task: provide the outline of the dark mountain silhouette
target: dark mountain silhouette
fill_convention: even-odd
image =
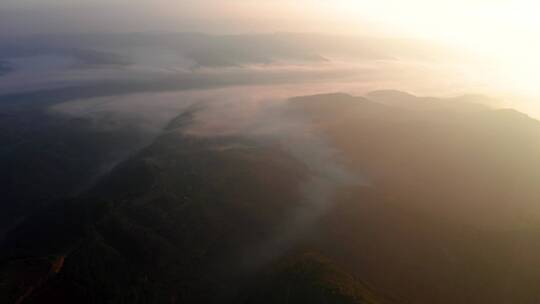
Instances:
[[[537,213],[540,155],[539,122],[513,110],[495,110],[481,104],[484,99],[474,95],[451,99],[421,98],[401,92],[387,91],[356,97],[340,93],[292,98],[281,115],[305,121],[317,137],[339,152],[333,157],[368,183],[338,184],[327,208],[296,236],[277,243],[275,238],[296,227],[289,220],[291,215],[311,210],[305,186],[317,171],[283,147],[283,138],[258,138],[241,133],[223,135],[190,133],[207,108],[194,106],[171,121],[155,140],[123,161],[89,188],[72,195],[66,195],[25,213],[21,220],[9,230],[0,247],[0,301],[8,303],[426,303],[536,303],[538,295],[540,244]],[[80,139],[84,144],[96,138],[88,135]],[[45,159],[45,165],[55,166]]]
[[[540,252],[538,221],[536,202],[540,199],[536,186],[540,181],[537,169],[540,164],[539,122],[514,110],[494,110],[478,104],[486,98],[471,96],[450,99],[420,98],[401,92],[385,91],[368,94],[369,100],[340,94],[295,99],[294,103],[314,118],[319,132],[336,146],[349,166],[369,177],[373,187],[352,189],[343,194],[326,225],[333,228],[323,247],[342,257],[338,261],[362,274],[362,278],[402,299],[420,303],[428,302],[447,303],[493,303],[510,302],[533,303],[538,295],[533,283],[540,279],[535,268],[529,266],[540,261],[536,257]]]

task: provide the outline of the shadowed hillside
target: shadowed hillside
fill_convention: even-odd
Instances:
[[[450,99],[420,98],[402,92],[383,91],[369,94],[367,98],[336,94],[297,98],[292,100],[294,106],[310,116],[321,134],[340,149],[348,166],[369,177],[373,187],[345,190],[323,227],[322,246],[335,257],[371,283],[399,298],[421,303],[496,303],[505,302],[534,303],[539,295],[535,282],[540,282],[540,273],[535,265],[540,265],[539,192],[536,187],[540,182],[540,123],[514,110],[496,110],[480,105],[486,98],[471,96]]]
[[[476,95],[450,99],[420,98],[401,92],[381,91],[357,98],[346,94],[330,94],[293,98],[281,108],[278,123],[255,115],[258,124],[239,124],[220,108],[210,105],[191,107],[169,122],[155,140],[99,179],[95,186],[73,197],[61,199],[33,212],[6,236],[1,248],[1,299],[8,303],[197,303],[496,303],[505,302],[536,303],[539,274],[534,265],[540,265],[540,251],[536,186],[540,180],[535,164],[540,165],[539,122],[512,110],[495,110],[481,104],[486,100]],[[244,130],[245,125],[273,131],[273,136],[264,136]],[[366,182],[342,182],[338,177],[349,174],[363,177]],[[312,157],[325,148],[324,158]],[[307,150],[295,150],[295,141]]]
[[[202,138],[183,135],[182,126],[189,125],[190,116],[183,115],[170,124],[163,135],[136,156],[120,165],[89,192],[69,201],[56,204],[30,217],[8,236],[4,244],[3,294],[8,302],[24,298],[24,303],[68,303],[72,301],[94,303],[112,301],[117,303],[178,302],[221,302],[229,300],[233,302],[258,275],[259,269],[265,269],[268,253],[253,251],[252,246],[272,239],[291,212],[305,201],[298,189],[306,176],[306,167],[281,151],[274,143],[260,143],[240,138]],[[31,273],[31,265],[51,256],[65,257],[61,270],[49,277],[47,269],[36,276],[26,276],[23,283],[9,273]],[[323,281],[310,288],[337,299],[342,299],[328,292],[334,283]],[[364,303],[356,301],[360,291],[343,295],[342,303]],[[261,266],[244,268],[245,261],[238,259],[249,252],[249,264]],[[287,250],[270,255],[271,260],[279,259]],[[308,274],[307,280],[318,280],[316,273]],[[23,258],[27,263],[12,263]]]

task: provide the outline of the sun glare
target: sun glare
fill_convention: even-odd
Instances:
[[[540,42],[540,20],[537,13],[540,9],[540,5],[537,1],[525,0],[512,1],[508,0],[490,1],[485,0],[429,1],[422,0],[402,1],[366,1],[343,0],[332,2],[334,11],[343,19],[368,21],[369,23],[381,28],[389,36],[426,39],[471,52],[477,55],[480,61],[466,64],[466,74],[496,94],[507,96],[524,96],[532,100],[540,97]],[[328,4],[324,6],[327,11],[332,7]],[[355,26],[361,29],[363,25],[359,23]],[[353,34],[356,29],[348,28]]]

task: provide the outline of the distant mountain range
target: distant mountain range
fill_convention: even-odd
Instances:
[[[189,60],[191,67],[221,67],[254,64],[266,64],[274,62],[324,62],[328,56],[351,60],[412,60],[431,61],[443,60],[447,62],[465,57],[465,53],[417,40],[393,39],[378,39],[374,38],[317,34],[303,34],[287,33],[240,35],[212,35],[200,33],[171,33],[155,34],[131,33],[129,34],[92,34],[38,35],[12,39],[4,38],[0,44],[0,59],[46,55],[59,55],[73,57],[86,65],[126,65],[134,62],[142,57],[158,56],[176,61],[182,58]]]

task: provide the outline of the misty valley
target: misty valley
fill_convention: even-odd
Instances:
[[[540,120],[504,105],[504,101],[472,92],[455,94],[461,82],[454,77],[458,67],[447,69],[450,62],[473,60],[465,54],[414,40],[359,38],[325,34],[269,34],[217,35],[193,33],[39,34],[0,41],[0,303],[342,303],[389,304],[428,303],[539,303],[540,297]]]

